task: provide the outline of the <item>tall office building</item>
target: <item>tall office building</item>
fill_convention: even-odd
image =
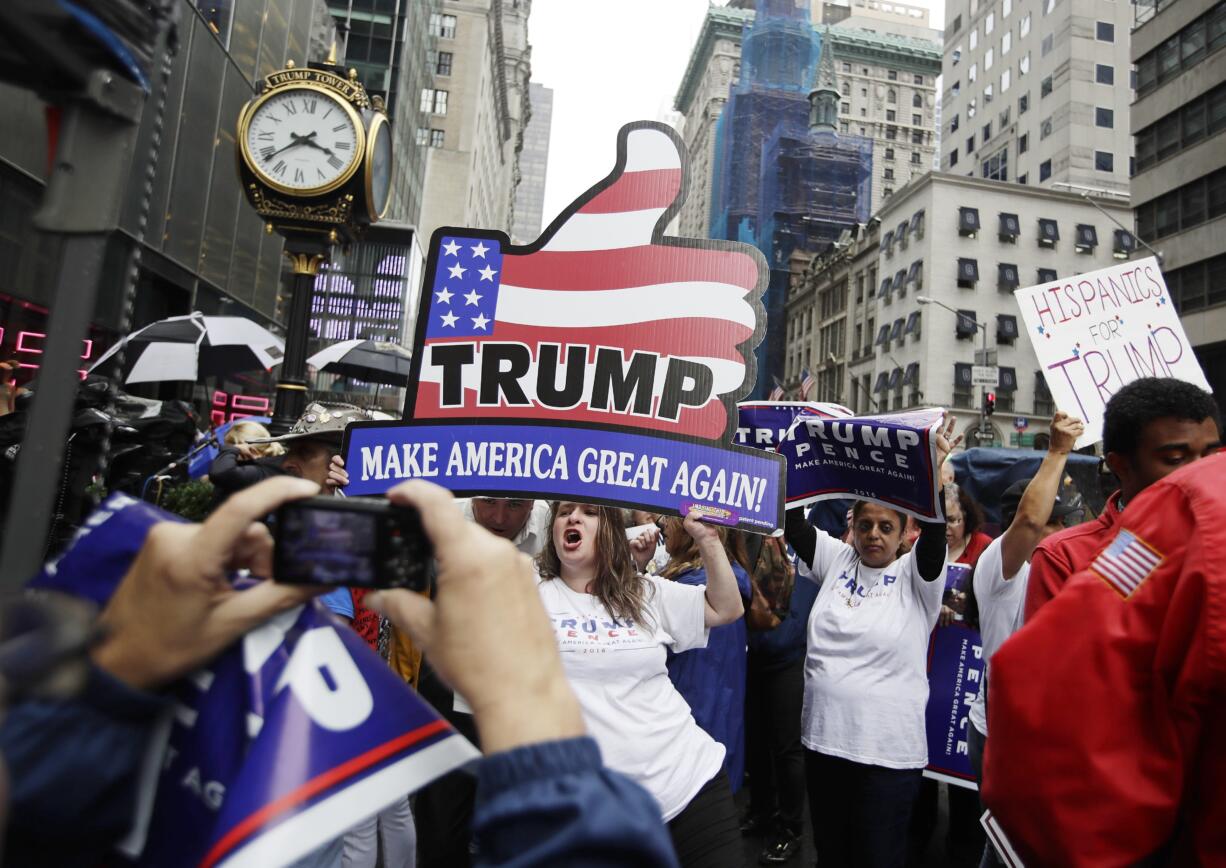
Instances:
[[[515,194],[514,220],[511,233],[512,240],[520,244],[530,243],[538,237],[542,228],[544,196],[552,120],[553,90],[535,82],[530,82],[529,89],[531,116],[523,132],[523,144],[519,159],[519,179]]]
[[[941,71],[941,43],[916,34],[930,33],[926,10],[904,4],[880,3],[876,0],[855,0],[851,4],[814,2],[811,20],[831,24],[828,37],[842,94],[840,105],[840,132],[871,139],[873,145],[871,207],[875,211],[889,194],[932,167],[936,158],[939,110],[936,83]],[[731,89],[740,81],[742,35],[754,19],[753,0],[740,0],[726,7],[710,6],[673,103],[684,118],[683,134],[691,160],[690,191],[680,213],[680,235],[705,238],[710,217],[716,125],[724,109]]]
[[[415,140],[431,148],[427,167],[425,194],[419,227],[425,240],[440,226],[474,226],[511,232],[517,171],[523,131],[529,115],[530,51],[526,32],[531,0],[448,0],[443,11],[432,16],[430,27],[436,39],[437,65],[431,86],[422,88],[419,106],[423,115]]]
[[[1132,147],[1128,116],[1132,96],[1128,42],[1132,19],[1132,4],[1097,0],[952,0],[947,3],[944,42],[941,166],[944,171],[990,179],[1048,186],[1064,184],[1128,194]]]
[[[415,225],[420,217],[428,148],[418,142],[417,129],[422,126],[419,93],[430,84],[440,62],[434,47],[436,29],[430,25],[439,17],[439,0],[328,0],[328,8],[344,36],[344,64],[357,71],[368,92],[384,95],[393,130],[395,161],[395,177],[387,219]]]
[[[1165,278],[1190,340],[1220,404],[1226,397],[1226,3],[1211,0],[1151,1],[1136,5],[1138,20],[1132,35],[1132,58],[1137,70],[1137,98],[1131,109],[1131,125],[1136,144],[1136,173],[1131,182],[1138,235],[1162,253]],[[1142,248],[1137,255],[1150,255]]]

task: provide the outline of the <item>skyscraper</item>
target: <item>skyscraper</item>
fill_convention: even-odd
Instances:
[[[513,242],[523,244],[536,240],[542,228],[543,207],[552,118],[553,90],[535,82],[530,82],[529,89],[531,115],[523,133],[523,144],[519,159],[519,179],[515,195],[514,221],[511,234]]]
[[[1136,146],[1136,173],[1132,180],[1132,198],[1138,235],[1162,252],[1164,276],[1197,356],[1220,402],[1226,398],[1226,2],[1183,0],[1179,3],[1150,1],[1136,5],[1138,24],[1132,35],[1132,58],[1137,70],[1137,98],[1130,115]],[[1150,255],[1141,248],[1137,255]]]
[[[1132,4],[1073,0],[952,0],[947,4],[943,75],[941,168],[946,171],[997,180],[1048,186],[1061,183],[1128,194],[1132,146],[1128,118],[1132,96],[1128,42],[1132,19]]]

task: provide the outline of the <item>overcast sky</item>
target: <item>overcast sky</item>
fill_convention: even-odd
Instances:
[[[670,109],[709,2],[704,0],[533,0],[529,25],[532,50],[532,80],[554,90],[552,129],[545,198],[543,225],[547,225],[559,211],[613,167],[617,129],[632,120],[663,120],[665,111]],[[910,0],[933,10],[932,26],[942,27],[944,0]]]

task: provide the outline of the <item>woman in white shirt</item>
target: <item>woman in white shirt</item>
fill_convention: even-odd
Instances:
[[[685,585],[640,575],[635,567],[619,509],[563,501],[554,505],[549,538],[537,562],[541,599],[552,621],[567,676],[580,702],[589,729],[609,767],[629,776],[654,796],[669,827],[681,866],[740,865],[742,848],[736,812],[726,775],[721,770],[725,749],[696,724],[685,701],[670,682],[666,666],[666,648],[678,652],[706,646],[708,628],[729,623],[744,613],[740,592],[718,533],[692,513],[685,521],[685,529],[697,543],[709,581],[705,587]]]
[[[853,545],[816,531],[797,509],[788,513],[787,539],[799,555],[798,574],[821,586],[809,617],[801,732],[815,845],[819,865],[898,866],[905,865],[908,822],[927,759],[925,713],[928,696],[926,656],[929,635],[937,620],[944,588],[946,549],[944,522],[922,523],[920,537],[911,551],[899,556],[907,516],[886,507],[862,501],[855,503],[852,521]],[[938,467],[960,437],[951,442],[953,419],[936,435]]]

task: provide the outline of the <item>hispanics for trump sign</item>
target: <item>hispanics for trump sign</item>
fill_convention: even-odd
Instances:
[[[714,521],[767,533],[782,525],[783,461],[777,456],[731,444],[738,400],[751,390],[756,374],[753,352],[766,327],[760,298],[769,277],[765,260],[750,244],[664,237],[663,229],[685,199],[688,159],[676,133],[662,124],[639,122],[621,128],[614,172],[577,199],[532,245],[514,246],[502,232],[442,227],[432,236],[403,422],[352,424],[346,432],[345,454],[351,477],[349,494],[378,494],[407,478],[428,478],[461,494],[570,499],[681,514],[696,506]]]
[[[1058,408],[1083,418],[1086,429],[1075,445],[1079,448],[1101,439],[1105,404],[1126,383],[1144,377],[1171,377],[1191,382],[1208,391],[1209,386],[1172,304],[1157,260],[1151,257],[1015,291],[1015,295],[1046,381]]]

